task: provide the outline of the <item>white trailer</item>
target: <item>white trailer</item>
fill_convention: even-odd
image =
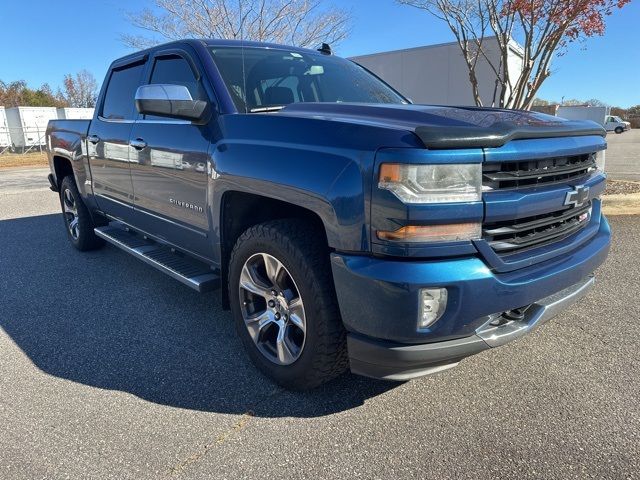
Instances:
[[[57,119],[57,111],[55,107],[15,107],[5,109],[12,143],[14,147],[23,150],[44,145],[46,140],[45,135],[48,121]]]
[[[1,153],[8,149],[11,145],[11,138],[9,132],[6,114],[5,107],[0,106],[0,153]]]
[[[92,119],[94,114],[94,108],[78,108],[66,107],[64,108],[58,108],[57,110],[58,118],[62,120],[67,119],[67,120],[74,119]]]
[[[365,55],[353,57],[350,59],[376,74],[401,93],[417,104],[432,104],[470,106],[475,105],[467,66],[457,42],[447,43]],[[481,56],[476,67],[480,97],[484,106],[491,106],[493,102],[498,100],[499,92],[496,87],[496,76],[488,61]],[[518,77],[523,67],[523,50],[514,40],[509,46],[507,67],[512,79]],[[500,65],[500,51],[495,37],[484,38],[484,52],[494,65]]]
[[[580,106],[559,106],[556,115],[569,120],[592,120],[600,125],[604,126],[605,118],[609,115],[610,107]]]

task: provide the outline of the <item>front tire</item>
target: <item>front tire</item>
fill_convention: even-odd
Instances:
[[[624,130],[622,127],[616,127],[615,129],[615,133],[618,134],[622,134]]]
[[[308,223],[300,220],[277,220],[251,227],[240,236],[231,254],[229,266],[229,291],[231,307],[238,334],[252,361],[259,370],[282,386],[297,390],[307,390],[330,380],[345,371],[348,361],[346,351],[346,333],[341,320],[331,274],[328,249],[318,239],[318,230]]]
[[[60,200],[63,218],[69,240],[74,247],[81,251],[93,250],[104,246],[104,241],[95,235],[94,231],[95,225],[87,208],[83,201],[75,183],[73,176],[69,175],[62,180],[60,187]]]

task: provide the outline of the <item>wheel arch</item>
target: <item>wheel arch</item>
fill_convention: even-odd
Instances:
[[[70,159],[59,155],[53,155],[53,161],[54,175],[55,173],[57,187],[60,188],[62,181],[66,176],[71,175],[75,178],[72,164]],[[77,180],[76,185],[77,187]]]
[[[220,262],[222,305],[224,309],[229,310],[229,294],[227,285],[229,260],[232,249],[242,233],[251,227],[269,221],[283,219],[296,219],[308,221],[308,226],[318,232],[322,244],[326,246],[328,251],[332,248],[332,243],[328,238],[325,223],[318,213],[308,208],[285,201],[244,191],[227,191],[222,195],[220,213]]]

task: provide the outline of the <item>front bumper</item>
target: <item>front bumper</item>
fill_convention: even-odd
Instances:
[[[597,233],[571,252],[515,271],[499,273],[487,266],[479,257],[468,257],[431,261],[409,261],[334,254],[332,260],[334,281],[343,320],[348,332],[348,347],[352,372],[378,378],[402,380],[444,369],[454,365],[463,358],[514,340],[551,318],[587,293],[593,282],[592,273],[606,259],[610,242],[610,228],[605,218],[601,217]],[[445,287],[449,293],[447,309],[442,317],[428,329],[416,330],[420,288]],[[523,320],[503,323],[499,328],[491,325],[504,312],[529,305]]]
[[[475,334],[469,337],[441,342],[415,345],[406,345],[368,339],[352,334],[348,335],[348,343],[351,371],[356,374],[377,378],[402,381],[432,373],[455,366],[462,359],[488,349],[504,345],[528,333],[552,318],[586,295],[593,286],[595,277],[589,276],[577,284],[536,302],[529,307],[523,320],[511,321],[498,326],[492,325],[500,316],[487,317],[485,324],[477,330]]]

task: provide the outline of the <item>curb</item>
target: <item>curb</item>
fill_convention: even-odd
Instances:
[[[617,194],[603,195],[602,198],[603,202],[602,211],[605,215],[611,216],[624,215],[640,215],[640,193],[633,193],[631,194]]]

